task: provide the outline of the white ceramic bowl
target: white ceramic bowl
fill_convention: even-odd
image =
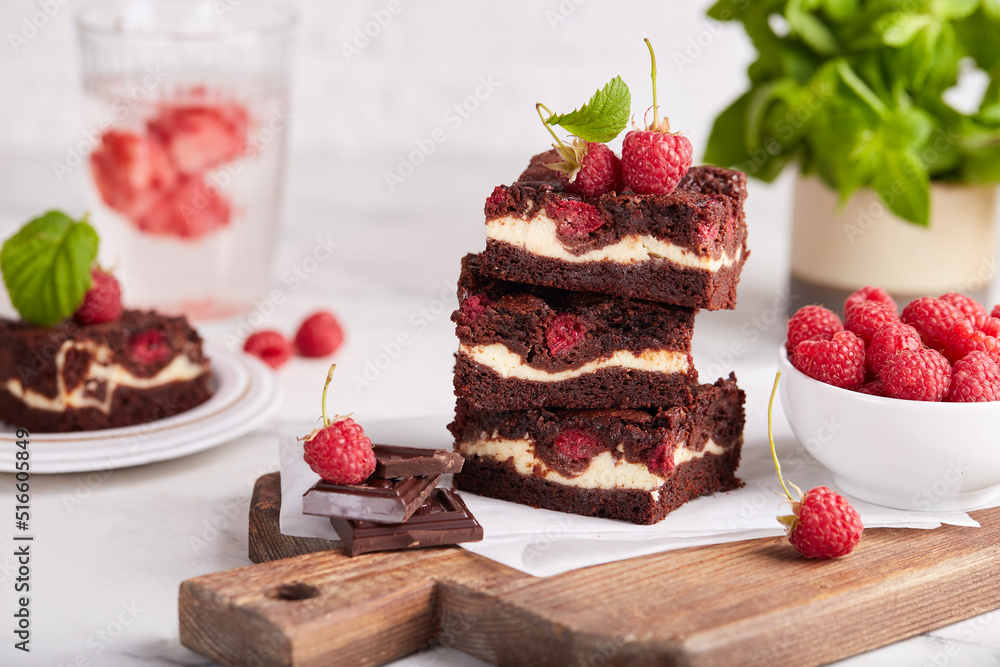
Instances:
[[[786,417],[796,437],[816,459],[833,473],[841,490],[862,500],[903,510],[944,511],[968,510],[988,504],[1000,493],[1000,402],[959,404],[910,401],[871,396],[835,387],[810,378],[792,366],[782,345],[778,361],[781,374],[779,393]]]

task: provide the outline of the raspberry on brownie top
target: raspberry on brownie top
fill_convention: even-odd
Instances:
[[[707,309],[732,308],[735,304],[735,287],[747,255],[745,218],[742,206],[746,197],[746,174],[709,165],[691,168],[674,191],[665,195],[642,195],[631,192],[611,193],[588,199],[566,192],[554,174],[543,165],[556,159],[553,151],[536,156],[521,177],[510,186],[498,186],[486,202],[487,247],[481,258],[485,272],[497,278],[576,290],[599,291],[621,296]]]
[[[459,309],[452,315],[460,342],[455,380],[457,394],[478,407],[493,409],[519,409],[544,405],[550,407],[640,407],[689,404],[689,386],[698,382],[690,352],[695,310],[586,292],[576,292],[501,281],[481,275],[478,257],[470,254],[463,258],[459,287]]]
[[[202,339],[183,317],[166,317],[153,312],[126,310],[117,321],[82,326],[69,319],[49,328],[37,327],[22,321],[0,320],[0,420],[37,431],[91,430],[142,423],[187,410],[205,401],[211,395],[209,363],[202,350]]]

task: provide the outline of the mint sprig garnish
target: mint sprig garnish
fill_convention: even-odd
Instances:
[[[620,76],[616,76],[594,94],[588,102],[574,111],[564,114],[551,114],[545,121],[547,125],[560,127],[568,132],[589,142],[604,143],[611,141],[627,126],[631,108],[631,96],[628,88]]]
[[[5,242],[0,250],[0,269],[12,303],[24,320],[35,325],[48,327],[72,315],[80,305],[91,284],[91,267],[97,257],[99,238],[92,226],[84,219],[77,221],[60,211],[50,211],[32,220]]]

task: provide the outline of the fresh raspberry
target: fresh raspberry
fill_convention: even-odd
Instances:
[[[899,399],[934,402],[943,400],[948,391],[951,379],[952,369],[946,358],[941,353],[929,348],[900,351],[885,364],[880,374],[887,396]]]
[[[800,308],[790,319],[787,326],[787,349],[793,351],[800,342],[810,339],[818,335],[824,334],[833,335],[845,329],[838,316],[827,308],[817,305],[810,305]]]
[[[1000,319],[1000,304],[996,305],[995,305],[990,313],[990,316],[996,318]]]
[[[229,200],[199,176],[183,176],[175,187],[164,193],[151,209],[133,221],[141,231],[153,235],[174,236],[186,239],[198,239],[229,224],[232,212]]]
[[[828,338],[821,336],[801,342],[795,347],[792,357],[792,364],[803,373],[822,382],[846,389],[853,390],[861,386],[865,377],[865,351],[864,342],[853,332],[841,331]]]
[[[165,340],[161,331],[156,329],[151,329],[134,334],[129,340],[129,358],[140,365],[152,366],[162,361],[172,354],[172,350]]]
[[[572,315],[562,313],[555,316],[546,328],[545,335],[547,345],[552,356],[556,356],[566,350],[571,349],[580,343],[585,337],[587,329],[584,323],[578,318]]]
[[[788,524],[788,538],[795,551],[808,558],[821,559],[837,558],[849,554],[860,541],[863,530],[863,525],[857,512],[844,497],[824,486],[819,486],[808,491],[799,502],[793,504],[793,517],[784,517],[782,522]]]
[[[559,179],[566,191],[588,197],[594,197],[623,189],[622,171],[620,160],[606,144],[599,143],[585,142],[586,148],[585,152],[580,159],[580,167],[571,181],[564,173],[559,172]]]
[[[605,224],[605,220],[601,215],[596,207],[588,203],[571,199],[553,199],[546,207],[546,212],[556,223],[558,234],[572,236],[583,236],[597,230]]]
[[[298,351],[302,356],[316,358],[324,357],[334,354],[341,345],[344,338],[342,328],[334,316],[329,311],[319,311],[308,317],[300,326],[295,336],[295,345]]]
[[[148,125],[149,133],[163,142],[172,163],[178,171],[191,175],[203,176],[209,171],[239,157],[246,150],[249,121],[246,109],[237,105],[185,105],[181,106],[165,106]]]
[[[596,455],[605,449],[595,437],[580,429],[570,428],[563,431],[556,436],[554,443],[554,448],[569,459],[588,459]]]
[[[867,286],[859,289],[847,297],[844,308],[845,314],[854,305],[869,301],[873,301],[882,303],[891,308],[894,313],[898,312],[898,306],[889,294],[881,288],[871,286]]]
[[[376,462],[371,440],[366,436],[362,427],[350,418],[344,418],[316,431],[304,441],[304,459],[313,471],[320,475],[323,479],[335,484],[359,484],[369,477],[375,470]]]
[[[998,337],[1000,333],[1000,320],[986,315],[976,315],[972,321],[963,317],[954,322],[948,334],[944,352],[948,359],[953,362],[960,360],[973,351],[977,350],[986,353],[996,362],[1000,362],[1000,341]]]
[[[969,317],[969,319],[975,329],[990,336],[1000,338],[1000,319],[989,315],[981,314]]]
[[[904,349],[911,350],[921,349],[923,345],[919,333],[910,325],[899,322],[891,322],[884,325],[873,335],[866,353],[866,359],[869,370],[876,375],[880,375],[883,367],[893,356]]]
[[[884,384],[881,381],[876,379],[870,382],[866,382],[859,387],[857,391],[864,394],[881,397],[885,397],[886,396]]]
[[[248,337],[244,345],[244,351],[259,358],[274,369],[277,369],[286,363],[292,356],[292,345],[281,333],[273,330],[263,330],[255,333]]]
[[[627,133],[623,141],[621,163],[625,185],[638,194],[667,194],[673,191],[691,166],[693,151],[690,141],[684,136],[652,129],[645,130],[633,130]]]
[[[947,400],[953,402],[984,402],[1000,400],[1000,368],[994,360],[986,353],[979,351],[972,351],[965,357],[955,362],[953,369],[952,381],[947,396]]]
[[[86,293],[82,302],[73,316],[75,321],[82,325],[98,324],[116,321],[122,316],[121,288],[117,279],[109,273],[95,269],[91,271],[92,285]]]
[[[939,299],[953,305],[961,311],[962,313],[971,318],[980,315],[985,316],[988,314],[984,306],[983,306],[973,299],[960,293],[951,292],[941,295]]]
[[[485,313],[488,307],[492,305],[492,301],[486,294],[474,294],[465,298],[462,302],[459,308],[461,319],[465,322],[470,323],[476,320]]]
[[[930,297],[923,297],[913,301],[904,308],[900,317],[901,321],[914,327],[920,334],[925,345],[940,351],[945,349],[948,336],[954,322],[964,316],[960,310],[948,302]]]
[[[100,141],[90,156],[91,171],[97,191],[105,204],[131,220],[145,214],[154,207],[163,192],[173,187],[178,177],[168,158],[164,147],[158,139],[133,133],[111,130],[102,134]]]
[[[675,453],[675,444],[672,439],[668,439],[657,446],[652,453],[648,462],[648,468],[653,473],[665,477],[671,473],[676,466],[674,457]]]
[[[900,321],[895,309],[879,301],[870,300],[853,304],[847,308],[844,324],[845,329],[854,332],[865,342],[866,346],[870,344],[873,336],[884,324]]]

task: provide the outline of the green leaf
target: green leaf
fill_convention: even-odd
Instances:
[[[738,169],[766,182],[774,180],[795,156],[796,141],[790,137],[796,128],[779,126],[777,132],[771,129],[774,125],[773,118],[767,119],[763,124],[760,147],[748,148],[746,141],[747,116],[750,100],[757,92],[752,90],[744,94],[718,116],[713,126],[703,160],[708,163]]]
[[[840,60],[836,65],[837,71],[842,81],[863,101],[878,115],[883,116],[887,113],[887,108],[880,98],[871,89],[854,71],[844,60]]]
[[[857,12],[858,8],[858,0],[825,0],[823,6],[827,15],[832,19],[839,22],[844,21]]]
[[[588,103],[570,113],[553,115],[545,121],[550,125],[556,125],[586,141],[604,143],[613,140],[627,125],[631,109],[631,96],[628,88],[620,76],[616,76],[601,89],[594,94]]]
[[[880,37],[883,44],[894,47],[900,47],[909,43],[919,31],[934,23],[934,18],[926,14],[911,13],[902,11],[897,11],[882,17],[873,28]]]
[[[982,9],[989,17],[1000,21],[1000,0],[982,0]]]
[[[732,167],[744,161],[747,156],[745,132],[747,112],[749,102],[755,92],[752,88],[736,100],[717,117],[713,125],[707,144],[703,160],[707,163],[725,167]]]
[[[929,226],[929,176],[918,156],[914,151],[906,150],[901,152],[889,151],[883,155],[882,167],[875,172],[872,185],[889,209],[899,217],[922,226]]]
[[[980,0],[932,0],[930,4],[931,12],[937,16],[946,19],[964,18],[974,12],[980,4]]]
[[[12,303],[25,321],[40,326],[48,327],[72,315],[81,303],[91,283],[91,266],[96,259],[99,239],[94,229],[84,220],[78,222],[59,211],[51,211],[31,221],[5,242],[0,250],[0,268]]]
[[[807,45],[818,53],[827,55],[836,53],[840,47],[838,39],[822,20],[814,14],[807,11],[802,0],[792,0],[789,4],[785,15],[789,25],[790,32],[803,40]]]
[[[1000,182],[1000,145],[977,150],[968,154],[963,166],[962,179],[967,182],[988,184]]]

